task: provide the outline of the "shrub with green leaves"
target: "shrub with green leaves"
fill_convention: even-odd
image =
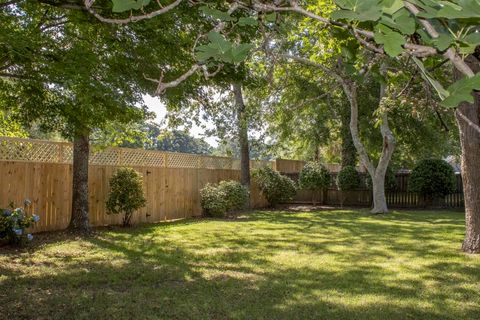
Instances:
[[[385,178],[385,189],[388,190],[395,190],[397,186],[395,171],[389,167],[388,167],[386,171]],[[371,176],[367,173],[365,180],[365,184],[367,188],[367,189],[372,190],[373,186]]]
[[[261,192],[267,200],[270,206],[274,206],[282,202],[286,202],[290,200],[295,196],[297,189],[294,181],[286,176],[282,175],[269,167],[265,167],[257,169],[253,172],[253,177],[259,188]]]
[[[454,170],[448,163],[443,160],[437,159],[427,159],[419,162],[417,166],[412,171],[409,181],[409,190],[427,197],[443,197],[455,191],[456,185],[456,180]]]
[[[245,208],[249,199],[249,190],[243,185],[239,181],[230,180],[228,181],[222,181],[218,184],[218,188],[225,193],[226,207],[227,212],[232,211],[241,210]]]
[[[130,226],[133,212],[145,206],[146,204],[146,200],[142,186],[143,182],[141,174],[131,168],[121,168],[110,178],[110,191],[108,199],[106,203],[107,211],[108,214],[124,214],[123,222],[123,226]]]
[[[210,183],[207,183],[200,191],[201,205],[206,216],[217,217],[224,217],[227,211],[227,206],[226,195],[224,191],[218,188],[218,185]]]
[[[14,208],[13,202],[8,209],[0,209],[0,243],[22,245],[34,238],[31,234],[26,232],[26,229],[33,226],[33,224],[40,220],[39,216],[35,214],[28,214],[28,209],[32,203],[27,198],[24,202],[24,207]]]
[[[357,189],[360,185],[361,182],[359,174],[354,166],[344,166],[340,171],[337,176],[337,180],[336,181],[338,189],[344,191],[352,190]]]
[[[327,188],[330,184],[330,175],[327,169],[319,162],[315,161],[312,161],[305,164],[299,175],[299,187],[303,189],[312,190],[319,190]]]
[[[249,199],[249,190],[238,181],[230,180],[228,181],[221,181],[220,183],[216,184],[207,183],[200,191],[201,201],[201,205],[204,211],[205,215],[215,217],[223,217],[228,212],[244,209]]]

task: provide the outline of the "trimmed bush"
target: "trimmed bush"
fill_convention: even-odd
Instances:
[[[330,183],[330,175],[327,169],[319,162],[312,161],[305,164],[299,175],[299,187],[303,189],[312,190],[319,190],[324,189],[328,187]]]
[[[28,215],[27,211],[31,204],[31,200],[25,199],[23,208],[14,208],[13,203],[11,204],[9,209],[0,209],[0,243],[22,245],[33,239],[33,236],[24,230],[28,228],[40,220],[39,216],[35,214]]]
[[[257,169],[253,172],[253,177],[258,185],[261,192],[265,197],[268,201],[269,205],[273,207],[279,203],[289,201],[295,196],[296,192],[296,186],[293,180],[287,177],[282,175],[276,171],[268,167],[265,167]]]
[[[392,170],[389,166],[386,171],[385,178],[385,189],[388,190],[395,190],[397,186],[396,177],[394,170]],[[373,186],[371,176],[367,173],[365,180],[365,184],[367,189],[372,190]]]
[[[241,210],[245,208],[249,199],[249,190],[243,185],[239,181],[230,180],[228,181],[221,181],[218,186],[225,193],[226,199],[226,206],[227,212],[232,211]]]
[[[344,191],[353,190],[359,187],[361,182],[359,174],[354,166],[346,166],[342,168],[338,174],[336,183],[339,190]]]
[[[229,181],[222,181],[218,184],[207,183],[200,191],[201,205],[204,211],[205,215],[213,217],[223,217],[228,212],[244,209],[249,199],[249,192],[245,186],[236,181],[231,180]]]
[[[106,203],[107,210],[107,214],[124,214],[123,222],[123,226],[130,226],[133,212],[145,206],[146,200],[143,190],[143,182],[141,174],[131,168],[121,168],[110,178],[110,191],[108,199]]]
[[[443,197],[455,191],[456,185],[456,180],[454,170],[448,163],[443,160],[437,159],[427,159],[419,162],[412,172],[409,181],[409,190],[430,198],[439,197]]]
[[[216,184],[207,183],[200,191],[201,205],[203,209],[206,216],[217,217],[223,217],[227,210],[226,194],[221,190],[220,190]]]

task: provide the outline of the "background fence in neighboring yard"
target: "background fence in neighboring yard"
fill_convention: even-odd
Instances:
[[[463,189],[461,175],[456,174],[456,189],[454,193],[450,194],[443,198],[435,199],[430,202],[415,193],[409,192],[408,187],[408,182],[410,177],[410,173],[400,172],[396,174],[396,187],[390,190],[386,190],[387,203],[389,207],[396,208],[423,208],[427,206],[433,207],[452,208],[459,208],[464,207]],[[337,172],[331,170],[331,183],[329,188],[323,192],[315,192],[308,190],[299,190],[292,203],[310,203],[314,202],[329,205],[362,206],[368,207],[372,205],[372,192],[365,187],[350,191],[341,191],[337,190],[335,183]],[[290,173],[283,173],[297,182],[299,175],[298,173],[288,172]],[[365,185],[365,179],[368,174],[359,169],[362,183],[360,184]]]
[[[155,222],[197,216],[201,214],[199,191],[206,183],[232,179],[240,180],[240,160],[230,158],[123,148],[109,148],[104,150],[93,151],[90,158],[89,177],[90,220],[92,225],[97,226],[121,223],[121,215],[107,215],[105,205],[109,189],[109,179],[118,167],[128,166],[142,173],[147,201],[146,207],[135,213],[132,222]],[[26,197],[32,201],[32,210],[41,216],[41,220],[35,227],[34,232],[65,229],[69,224],[71,208],[72,168],[73,148],[71,143],[0,137],[0,208],[8,206],[11,201],[20,207]],[[335,176],[340,169],[339,165],[326,165],[332,176],[332,184],[328,189],[321,193],[304,190],[299,191],[293,203],[320,203],[328,205],[371,206],[371,191],[364,189],[347,192],[337,191],[334,185]],[[415,194],[408,192],[408,174],[400,173],[397,176],[397,189],[387,191],[387,200],[390,207],[416,208],[424,206],[424,201]],[[298,174],[304,165],[305,161],[276,159],[276,161],[251,161],[252,169],[267,165],[297,181]],[[433,203],[434,206],[449,207],[463,207],[463,199],[461,178],[458,174],[456,192]],[[251,192],[251,204],[253,208],[265,207],[267,203],[253,182]],[[361,173],[365,178],[365,169],[357,168]]]

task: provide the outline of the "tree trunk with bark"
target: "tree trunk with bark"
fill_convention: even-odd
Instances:
[[[90,231],[89,219],[88,184],[89,145],[89,136],[88,131],[84,131],[76,136],[73,143],[73,174],[72,197],[72,205],[71,218],[69,226],[69,229],[76,232],[85,233],[89,233]]]
[[[462,247],[463,251],[469,253],[480,253],[480,154],[480,92],[474,92],[474,104],[465,102],[461,103],[458,108],[456,113],[457,123],[459,128],[461,145],[462,151],[461,168],[465,206],[466,224],[466,231],[464,241]],[[470,56],[465,60],[474,72],[480,72],[480,62],[475,56]],[[458,72],[455,78],[459,78]]]
[[[242,87],[240,83],[236,82],[233,85],[233,89],[235,100],[237,114],[238,136],[240,148],[241,176],[241,183],[249,189],[250,189],[250,155],[249,150],[248,127],[248,117],[245,104],[243,98]]]
[[[388,209],[385,194],[385,176],[387,168],[395,148],[395,139],[392,132],[389,127],[388,120],[388,116],[386,111],[382,111],[381,116],[381,132],[383,140],[382,152],[377,166],[375,167],[360,139],[358,128],[358,109],[357,88],[356,83],[343,79],[342,84],[345,93],[350,103],[351,114],[350,117],[350,130],[354,144],[361,162],[366,168],[372,179],[373,191],[373,207],[371,212],[378,214],[388,212]],[[386,92],[385,84],[381,83],[379,100],[381,104]]]

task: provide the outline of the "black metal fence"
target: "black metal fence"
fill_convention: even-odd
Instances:
[[[456,175],[456,191],[442,198],[430,199],[426,199],[422,196],[409,191],[408,185],[410,176],[410,173],[397,173],[395,187],[386,191],[387,203],[389,207],[396,208],[425,208],[429,207],[440,208],[460,208],[464,207],[462,180],[460,173]],[[335,184],[336,178],[336,173],[331,174],[331,182],[330,187],[323,191],[299,190],[296,196],[291,203],[312,203],[330,205],[359,206],[363,206],[367,207],[372,205],[372,191],[365,186],[366,174],[360,174],[363,187],[356,190],[348,191],[341,191],[337,189]],[[299,173],[284,173],[295,181],[298,181]]]

